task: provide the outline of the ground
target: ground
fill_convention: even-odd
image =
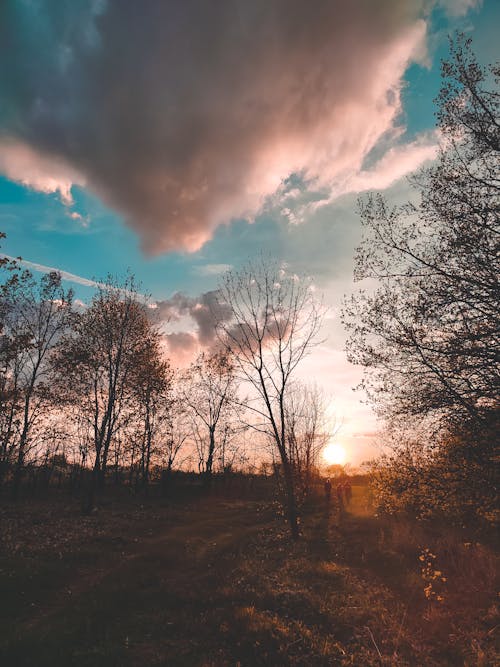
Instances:
[[[95,514],[82,518],[78,502],[61,499],[0,505],[2,536],[0,559],[0,665],[6,666],[110,666],[188,665],[208,667],[230,666],[329,665],[495,665],[494,634],[498,619],[494,593],[496,561],[492,548],[473,542],[462,542],[406,523],[376,519],[367,507],[365,489],[355,486],[352,504],[343,515],[319,497],[304,509],[300,542],[291,543],[278,503],[269,500],[229,499],[209,496],[180,502],[135,498],[109,500]]]

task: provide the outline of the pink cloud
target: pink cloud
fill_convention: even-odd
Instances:
[[[344,0],[317,0],[313,8],[302,0],[190,2],[148,4],[148,11],[140,11],[137,3],[109,3],[99,17],[87,16],[93,39],[81,39],[77,20],[63,30],[47,4],[44,25],[50,36],[44,48],[33,44],[19,25],[10,26],[18,57],[26,63],[21,89],[30,93],[18,96],[14,85],[10,102],[16,110],[16,125],[5,129],[19,145],[30,147],[20,163],[19,149],[3,158],[0,167],[10,177],[47,192],[59,191],[63,200],[69,203],[71,183],[86,181],[88,187],[123,215],[129,225],[140,235],[144,248],[151,253],[182,249],[197,250],[211,237],[216,227],[240,216],[252,220],[267,199],[292,172],[299,172],[321,184],[332,185],[358,173],[367,154],[396,122],[401,109],[400,91],[402,75],[410,61],[423,58],[426,28],[424,0],[386,0],[355,2]],[[64,67],[54,54],[67,52]]]
[[[61,157],[44,155],[39,151],[34,149],[25,142],[5,138],[0,140],[0,172],[5,174],[10,179],[38,191],[46,193],[54,193],[58,192],[62,202],[69,207],[73,202],[71,190],[72,185],[85,185],[85,179]]]
[[[343,194],[361,192],[367,190],[381,190],[389,187],[406,175],[413,173],[426,162],[436,158],[439,147],[434,133],[430,135],[423,135],[413,142],[394,147],[388,150],[376,164],[370,170],[363,170],[350,176],[334,190],[334,197]]]
[[[196,333],[190,332],[176,332],[165,335],[166,345],[165,353],[175,367],[184,368],[194,361],[201,348]]]

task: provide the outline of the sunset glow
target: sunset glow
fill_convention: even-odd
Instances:
[[[498,185],[500,181],[500,0],[147,0],[0,0],[0,523],[0,617],[5,618],[0,643],[0,665],[330,665],[499,665],[495,632],[500,626],[495,566],[499,558],[496,468],[498,464],[500,284]]]
[[[9,113],[0,114],[0,216],[0,251],[39,278],[57,271],[81,309],[88,306],[103,277],[133,274],[162,334],[162,353],[174,370],[186,369],[200,354],[218,346],[214,323],[219,286],[226,271],[239,271],[263,253],[286,266],[292,275],[307,275],[326,310],[317,344],[294,370],[294,380],[318,386],[331,406],[325,428],[330,438],[321,464],[350,462],[354,467],[377,456],[377,417],[360,390],[364,365],[351,363],[345,354],[347,331],[342,322],[343,298],[359,289],[354,279],[355,252],[364,233],[357,202],[376,190],[390,201],[405,202],[410,191],[408,177],[438,159],[441,133],[436,127],[435,99],[441,87],[441,62],[449,57],[449,37],[462,32],[481,45],[481,59],[491,60],[498,40],[495,29],[500,20],[500,3],[489,0],[390,0],[358,3],[321,0],[314,4],[292,0],[205,3],[200,0],[152,0],[148,3],[94,1],[59,3],[14,0],[0,26],[10,38],[1,40],[0,100]],[[342,445],[333,445],[336,424],[342,423]]]
[[[346,461],[347,456],[346,451],[344,447],[337,443],[331,443],[324,449],[323,454],[323,458],[326,463],[330,465],[343,465]]]

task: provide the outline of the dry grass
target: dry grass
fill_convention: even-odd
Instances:
[[[269,665],[340,666],[469,665],[479,667],[495,664],[494,629],[498,621],[495,593],[496,556],[483,544],[459,542],[458,536],[402,522],[383,522],[371,516],[364,489],[356,487],[350,511],[342,518],[333,507],[328,513],[320,499],[305,510],[302,541],[292,544],[276,504],[266,502],[205,499],[183,505],[117,499],[91,518],[81,519],[78,504],[48,503],[36,506],[5,507],[0,511],[5,536],[0,557],[1,615],[0,665],[89,665],[190,665],[208,667]],[[419,556],[425,547],[436,556],[432,561],[446,576],[443,602],[426,598]]]

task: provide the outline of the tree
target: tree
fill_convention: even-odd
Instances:
[[[200,468],[204,474],[206,483],[210,484],[217,448],[223,446],[230,427],[230,421],[234,418],[236,385],[233,366],[230,357],[226,353],[220,352],[209,354],[202,352],[183,376],[183,399],[192,416],[193,433],[198,452]]]
[[[8,308],[6,303],[2,300],[2,320],[0,344],[0,469],[0,487],[8,468],[12,464],[19,435],[21,408],[22,402],[21,379],[21,359],[20,348],[23,344],[22,339],[18,339],[14,332],[5,330],[5,321]]]
[[[315,297],[311,281],[289,273],[275,262],[262,260],[250,263],[239,272],[230,272],[225,275],[220,286],[217,312],[224,313],[224,318],[215,316],[219,340],[224,350],[229,354],[237,375],[250,386],[252,394],[246,406],[258,419],[252,426],[269,434],[278,452],[282,467],[286,492],[285,506],[292,537],[296,540],[299,535],[296,493],[287,437],[286,401],[291,379],[299,364],[314,344],[321,324],[321,308]]]
[[[433,426],[425,439],[412,439],[412,447],[399,450],[383,470],[391,473],[382,479],[411,480],[411,484],[440,475],[444,480],[460,464],[467,474],[454,477],[464,499],[472,488],[479,488],[487,470],[495,465],[500,387],[500,248],[499,205],[500,94],[494,86],[500,78],[500,66],[480,67],[472,53],[470,41],[460,35],[451,45],[451,60],[442,64],[443,82],[438,101],[438,118],[442,144],[437,161],[412,179],[419,200],[392,210],[380,195],[371,196],[360,205],[366,234],[356,256],[356,278],[377,281],[375,292],[361,291],[346,302],[344,320],[350,333],[347,352],[350,360],[366,367],[364,385],[381,416],[394,426],[404,421],[406,427],[424,419]],[[421,457],[416,475],[414,453],[419,449]],[[406,442],[405,429],[399,431],[399,439]],[[430,450],[427,442],[435,442]]]
[[[379,512],[390,514],[405,512],[421,520],[438,516],[453,524],[487,528],[498,526],[499,516],[495,465],[489,465],[495,460],[496,436],[500,425],[498,415],[491,415],[492,421],[485,430],[478,430],[476,425],[467,420],[433,432],[425,422],[408,427],[401,423],[397,429],[389,428],[383,434],[385,447],[390,451],[370,464],[371,485],[374,499]],[[481,460],[475,453],[482,452]]]
[[[1,301],[1,336],[0,357],[2,366],[0,388],[2,406],[2,441],[0,449],[0,467],[4,469],[9,462],[14,468],[13,495],[18,494],[27,454],[37,445],[32,435],[35,429],[45,417],[50,403],[50,393],[48,384],[49,358],[51,352],[71,322],[73,291],[63,289],[60,273],[54,272],[44,274],[38,282],[29,271],[14,270],[2,286]]]
[[[160,337],[157,331],[150,330],[148,345],[143,347],[136,359],[137,369],[135,375],[135,384],[132,389],[137,410],[134,410],[134,416],[139,429],[139,449],[140,453],[139,472],[143,486],[147,487],[149,480],[150,463],[154,445],[161,432],[162,422],[168,418],[168,412],[171,407],[170,395],[172,379],[172,373],[168,362],[162,358]]]
[[[163,467],[162,478],[162,484],[164,493],[168,492],[173,467],[185,445],[188,441],[192,434],[189,408],[186,404],[184,398],[184,390],[182,382],[182,376],[176,375],[173,380],[173,385],[169,403],[163,406],[164,411],[164,416],[160,423],[159,444],[159,448],[160,460]]]
[[[139,299],[133,278],[129,278],[122,286],[111,282],[98,288],[90,306],[79,315],[71,332],[61,340],[53,360],[53,366],[61,400],[78,411],[86,421],[90,432],[93,452],[93,469],[86,510],[92,509],[96,487],[104,483],[111,445],[120,428],[130,421],[143,360],[147,357],[149,349],[155,345],[155,334],[144,304]]]
[[[344,318],[350,334],[348,353],[350,360],[366,367],[365,386],[384,416],[433,414],[448,421],[465,418],[480,427],[489,420],[489,412],[498,408],[500,361],[499,209],[500,93],[486,87],[500,77],[500,66],[480,67],[472,53],[469,41],[460,36],[451,45],[451,61],[443,63],[443,84],[438,101],[438,121],[443,141],[437,162],[413,178],[413,184],[419,196],[419,203],[391,209],[380,195],[369,197],[360,207],[366,234],[356,256],[356,279],[375,279],[379,284],[374,293],[359,292],[346,305]]]
[[[5,476],[9,468],[13,465],[20,432],[21,420],[22,393],[21,380],[21,351],[27,342],[22,334],[10,326],[13,306],[12,291],[20,276],[21,270],[17,262],[11,260],[6,257],[0,256],[0,274],[2,278],[2,283],[0,287],[0,488],[2,487]],[[4,233],[0,231],[0,239],[7,238]]]
[[[309,386],[296,381],[291,387],[286,399],[285,408],[288,454],[292,466],[296,484],[303,498],[309,493],[312,474],[314,467],[318,465],[320,454],[331,436],[326,423],[326,408],[324,396],[318,387],[314,385]]]

